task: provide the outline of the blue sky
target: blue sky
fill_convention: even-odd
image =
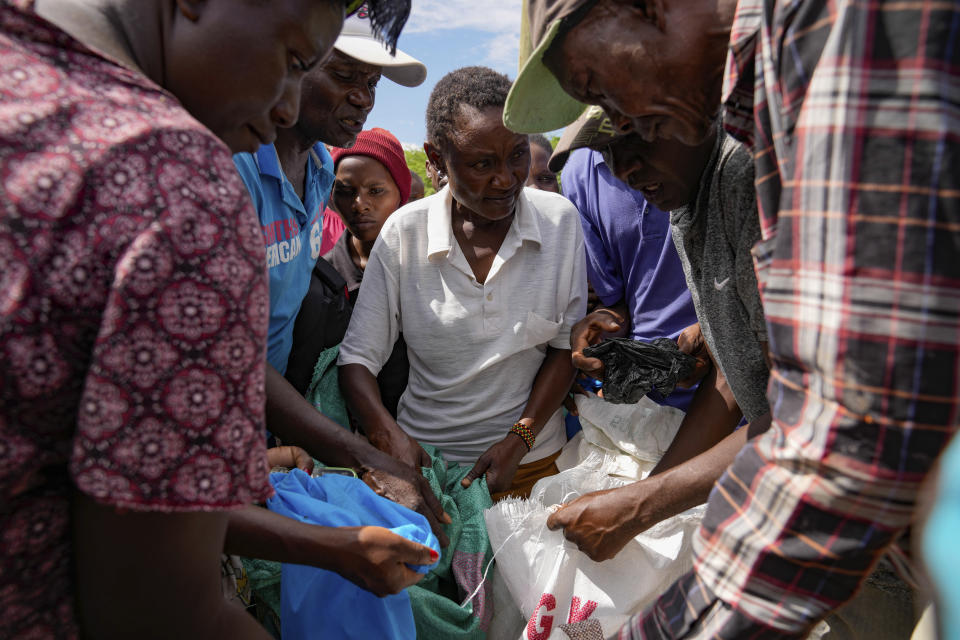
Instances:
[[[474,0],[413,0],[411,16],[399,40],[399,48],[423,62],[428,68],[427,80],[417,88],[400,87],[384,77],[378,85],[375,107],[367,119],[365,128],[380,127],[391,130],[401,142],[421,145],[425,137],[424,115],[430,92],[437,81],[450,71],[463,66],[484,65],[506,74],[512,79],[516,76],[521,9],[521,0],[497,0],[487,3],[479,3]]]

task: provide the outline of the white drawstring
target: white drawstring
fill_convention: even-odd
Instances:
[[[460,606],[460,608],[465,608],[479,592],[487,579],[487,575],[497,555],[516,534],[520,533],[520,528],[526,520],[535,515],[539,514],[535,512],[531,512],[526,514],[519,522],[515,531],[505,538],[491,557],[479,583],[472,593],[466,598]],[[555,505],[547,508],[555,511],[561,505]],[[543,533],[542,529],[536,543],[539,543]],[[576,495],[576,492],[567,494],[567,498],[571,495]],[[566,498],[560,503],[562,504],[566,502]],[[517,500],[519,502],[529,502],[527,501]]]

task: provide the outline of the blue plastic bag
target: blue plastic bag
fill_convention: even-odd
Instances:
[[[416,632],[409,596],[405,591],[382,599],[333,572],[314,567],[284,563],[282,568],[281,587],[281,627],[283,640],[297,640],[311,638],[379,638],[416,639]],[[428,546],[439,553],[440,546],[424,516],[377,495],[359,479],[335,475],[313,478],[296,468],[288,474],[274,473],[270,478],[276,492],[266,503],[270,510],[304,522],[327,526],[382,526],[401,536]],[[427,573],[434,565],[410,566],[418,572]]]

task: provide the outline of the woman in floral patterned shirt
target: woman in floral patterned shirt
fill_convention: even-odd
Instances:
[[[264,442],[264,350],[267,319],[263,247],[254,212],[231,161],[231,151],[250,150],[296,120],[301,72],[327,55],[341,26],[344,4],[338,0],[235,1],[79,0],[4,1],[0,12],[0,363],[0,637],[76,637],[80,627],[90,637],[264,637],[252,618],[224,603],[219,592],[218,558],[224,547],[237,552],[262,551],[262,532],[273,514],[236,510],[268,496]],[[420,549],[383,553],[400,544],[366,528],[308,535],[297,529],[278,540],[272,554],[306,561],[334,548],[327,566],[376,589],[399,561],[429,561]],[[380,542],[377,556],[349,564],[370,537]]]

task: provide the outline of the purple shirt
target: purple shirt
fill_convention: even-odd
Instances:
[[[669,214],[658,209],[646,201],[641,192],[634,190],[612,175],[599,152],[580,148],[571,153],[562,173],[562,192],[579,209],[584,233],[588,279],[603,304],[608,306],[625,299],[632,322],[631,339],[648,341],[660,337],[676,338],[683,329],[698,321],[680,261],[670,234]],[[677,388],[663,403],[687,411],[694,391]],[[656,391],[649,396],[659,402]]]

